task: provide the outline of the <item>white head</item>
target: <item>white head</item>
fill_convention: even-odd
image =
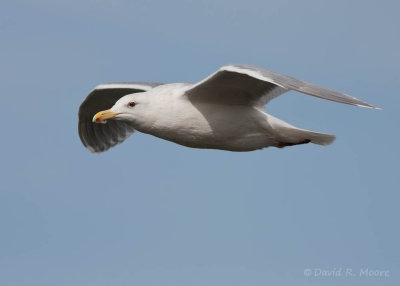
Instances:
[[[110,109],[98,112],[93,118],[93,122],[100,123],[104,123],[105,120],[111,119],[128,121],[134,125],[139,124],[140,121],[145,120],[146,116],[148,112],[149,101],[147,96],[143,93],[135,93],[124,96],[117,101]]]

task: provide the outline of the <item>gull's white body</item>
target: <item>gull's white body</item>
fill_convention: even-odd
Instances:
[[[308,143],[313,132],[298,129],[264,112],[264,108],[256,106],[240,105],[226,105],[203,102],[192,102],[185,94],[188,89],[192,88],[193,84],[176,83],[158,86],[146,92],[133,94],[122,98],[111,108],[110,112],[130,111],[124,106],[131,101],[138,102],[134,116],[118,115],[114,119],[128,121],[136,130],[189,147],[217,149],[236,151],[250,151],[270,146],[281,147],[301,143]],[[333,135],[326,135],[330,141],[335,139]]]
[[[232,65],[223,67],[218,71],[197,84],[179,83],[159,85],[155,84],[108,84],[97,87],[82,104],[79,113],[80,119],[79,132],[83,143],[93,152],[101,152],[122,141],[135,130],[145,133],[189,147],[216,149],[235,151],[250,151],[271,146],[280,147],[309,143],[328,145],[334,141],[336,136],[297,128],[266,113],[264,107],[270,100],[291,89],[326,99],[359,106],[374,107],[341,93],[251,66]],[[88,118],[94,115],[93,112],[98,112],[94,117],[93,122],[99,122],[109,118],[106,124],[100,124],[89,122]],[[107,93],[118,92],[106,105]],[[97,104],[111,109],[99,112],[101,107],[93,107]],[[106,95],[98,95],[101,91]]]
[[[182,96],[189,85],[185,84],[171,84],[158,87],[139,95],[149,102],[148,109],[132,121],[132,125],[139,131],[153,135],[185,146],[197,148],[203,148],[222,149],[236,151],[248,151],[263,148],[277,143],[275,132],[268,121],[274,119],[261,110],[253,107],[232,105],[222,106],[218,104],[199,103],[195,105],[186,98],[188,97]],[[118,108],[112,108],[111,111],[117,111]]]

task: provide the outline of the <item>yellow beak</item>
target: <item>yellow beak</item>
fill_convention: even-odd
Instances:
[[[101,111],[95,114],[92,120],[92,122],[100,123],[101,122],[105,120],[114,118],[116,116],[121,113],[116,113],[110,112],[110,109],[102,111]]]

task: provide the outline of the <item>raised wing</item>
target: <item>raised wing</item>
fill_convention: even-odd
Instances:
[[[110,120],[105,124],[92,123],[93,116],[99,111],[111,108],[120,98],[128,94],[147,91],[160,84],[158,83],[110,83],[108,84],[102,84],[93,89],[82,103],[80,106],[78,115],[79,119],[78,128],[80,138],[84,146],[92,152],[103,152],[126,139],[130,135],[134,132],[134,129],[128,124],[122,121],[114,120]]]
[[[375,106],[368,104],[348,95],[310,83],[260,68],[248,65],[228,65],[222,67],[216,72],[194,86],[185,93],[192,101],[204,101],[225,104],[234,104],[243,105],[243,104],[259,106],[264,105],[274,98],[289,90],[295,90],[307,94],[325,99],[342,103],[371,108],[376,108]]]

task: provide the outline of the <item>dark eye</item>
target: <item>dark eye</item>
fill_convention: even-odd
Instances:
[[[137,104],[134,102],[129,102],[128,105],[128,107],[132,108],[133,107]]]

